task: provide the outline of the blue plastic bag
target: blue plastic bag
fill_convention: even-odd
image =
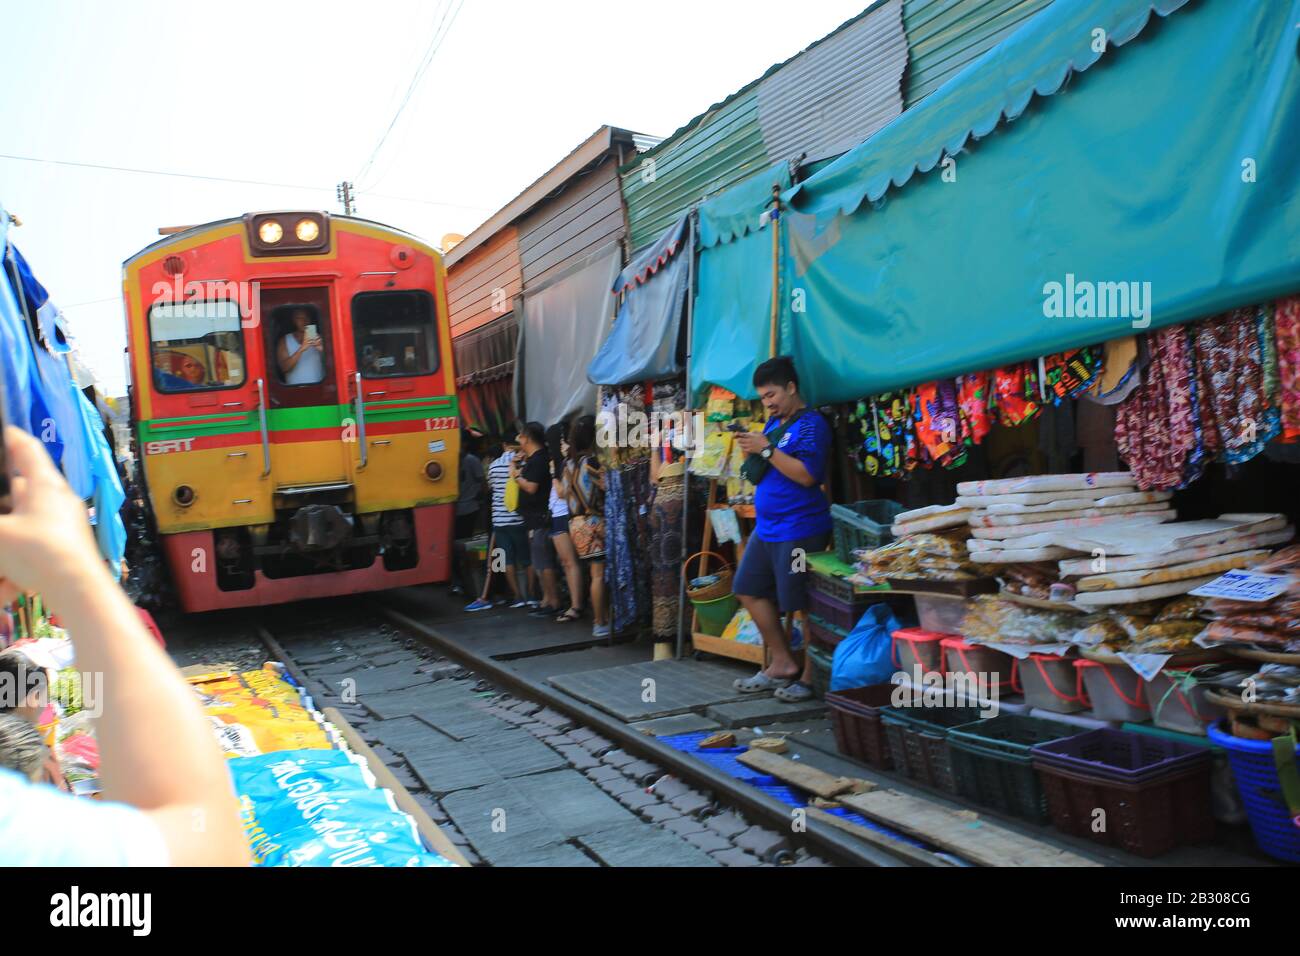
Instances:
[[[870,606],[863,614],[854,628],[836,647],[833,658],[830,685],[831,692],[870,685],[889,681],[895,669],[892,659],[892,632],[901,628],[888,605],[881,603]]]

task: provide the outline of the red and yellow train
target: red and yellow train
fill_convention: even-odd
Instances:
[[[290,211],[250,214],[187,229],[148,246],[125,262],[123,278],[131,372],[131,412],[137,459],[181,606],[186,612],[268,604],[444,580],[449,576],[460,436],[444,268],[438,252],[399,230],[356,218]]]

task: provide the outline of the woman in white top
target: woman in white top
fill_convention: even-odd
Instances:
[[[277,360],[286,384],[293,385],[319,383],[323,378],[323,343],[319,335],[309,338],[306,331],[311,319],[308,310],[299,308],[292,313],[293,330],[282,338],[277,350]]]

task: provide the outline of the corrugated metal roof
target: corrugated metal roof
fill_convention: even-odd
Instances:
[[[820,153],[834,140],[841,152],[862,141],[901,110],[897,89],[889,102],[878,104],[886,81],[876,77],[889,74],[897,57],[906,60],[906,42],[900,26],[889,27],[900,19],[897,0],[877,0],[859,15],[714,106],[623,167],[620,171],[629,220],[630,245],[634,251],[656,240],[690,205],[741,181],[777,161],[794,158],[803,152]],[[874,50],[866,56],[869,45],[891,43],[893,51]],[[776,151],[764,139],[764,123],[770,126]],[[798,72],[797,80],[783,79],[786,71]],[[774,80],[778,84],[771,93],[765,87]],[[840,83],[850,83],[850,88],[841,92]],[[853,139],[853,128],[862,132]]]
[[[693,203],[706,196],[731,186],[770,164],[757,119],[758,110],[756,92],[751,90],[740,96],[731,98],[713,112],[700,119],[687,135],[675,136],[623,168],[622,187],[628,210],[630,245],[635,250],[655,241]]]
[[[841,154],[866,139],[902,112],[901,79],[909,57],[901,14],[902,0],[891,0],[835,33],[761,82],[758,88],[759,121],[770,159],[796,159],[802,152],[810,162]]]
[[[904,107],[909,108],[940,86],[961,68],[987,51],[1019,27],[1029,18],[1050,4],[1051,0],[903,0],[903,18],[909,49],[910,63],[905,84]]]

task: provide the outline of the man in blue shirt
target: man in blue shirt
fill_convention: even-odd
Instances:
[[[750,614],[763,639],[770,663],[754,676],[734,682],[738,690],[748,693],[774,691],[778,698],[792,702],[811,699],[811,658],[806,658],[802,676],[781,621],[781,614],[790,615],[805,608],[807,555],[827,549],[832,527],[828,499],[820,487],[825,477],[832,437],[829,426],[819,413],[807,407],[798,391],[798,379],[792,359],[782,356],[760,364],[752,379],[769,418],[763,433],[739,433],[735,439],[746,454],[761,456],[767,466],[755,489],[756,528],[745,549],[732,589]]]

